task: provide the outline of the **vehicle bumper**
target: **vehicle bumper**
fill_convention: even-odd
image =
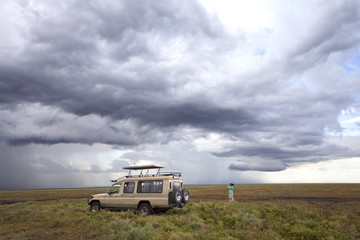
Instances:
[[[87,200],[88,204],[89,206],[91,202],[91,201],[93,198],[93,196],[88,196]]]

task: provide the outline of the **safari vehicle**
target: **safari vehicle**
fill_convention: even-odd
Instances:
[[[135,209],[145,215],[156,212],[163,211],[176,207],[182,208],[189,200],[190,196],[189,191],[183,187],[183,180],[180,172],[160,172],[161,166],[149,165],[144,166],[135,166],[123,167],[123,169],[129,170],[128,175],[112,181],[114,183],[109,189],[107,193],[98,194],[88,197],[88,203],[90,206],[90,211],[95,212],[104,208],[118,210]],[[140,175],[131,175],[132,170],[140,171]],[[150,175],[150,169],[159,169],[156,173]]]

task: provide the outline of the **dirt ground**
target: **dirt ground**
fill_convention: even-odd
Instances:
[[[347,202],[360,201],[360,184],[264,184],[242,185],[235,185],[235,190],[234,197],[236,201],[245,202],[272,201],[306,201],[310,203],[342,203]],[[43,201],[63,199],[78,199],[83,198],[85,202],[89,195],[106,192],[108,188],[83,188],[79,189],[54,189],[30,190],[0,191],[0,204],[11,204],[19,202],[34,201]],[[190,190],[191,201],[196,202],[223,201],[227,201],[228,197],[226,185],[190,185],[185,187]]]

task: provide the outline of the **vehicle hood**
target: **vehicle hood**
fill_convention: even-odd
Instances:
[[[92,195],[92,197],[101,198],[106,197],[104,196],[108,196],[108,193],[102,193],[100,194],[96,194]]]

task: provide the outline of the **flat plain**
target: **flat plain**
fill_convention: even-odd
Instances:
[[[105,210],[95,213],[91,213],[87,204],[87,195],[106,192],[107,188],[54,189],[30,190],[0,191],[0,239],[360,239],[360,184],[255,184],[253,185],[235,185],[235,203],[228,203],[226,185],[189,185],[185,187],[190,190],[191,202],[181,209],[174,209],[162,214],[145,217],[134,211],[113,212]]]

